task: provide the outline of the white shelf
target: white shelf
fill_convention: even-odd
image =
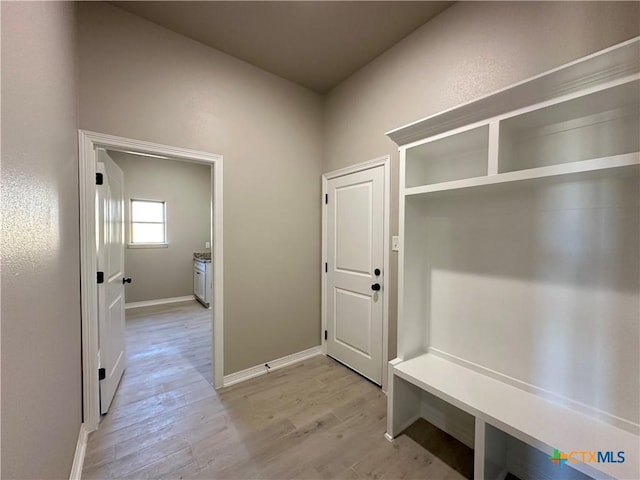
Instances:
[[[454,363],[433,354],[425,354],[393,366],[393,371],[395,375],[523,441],[549,452],[556,448],[565,453],[573,451],[625,451],[625,463],[597,463],[588,465],[614,478],[627,479],[640,479],[640,440],[639,436],[551,402],[543,398]],[[574,466],[584,467],[583,463]]]
[[[567,175],[627,168],[634,171],[640,163],[640,152],[635,152],[626,154],[554,165],[485,176],[452,181],[415,187],[405,188],[404,192],[405,196],[410,196],[465,189],[477,187],[515,182],[529,181]]]
[[[501,120],[499,127],[499,156],[498,165],[500,173],[543,167],[566,162],[587,160],[597,158],[609,157],[640,151],[640,80],[635,76],[634,80],[542,108],[536,108]]]
[[[398,145],[404,145],[512,111],[532,105],[544,102],[564,95],[568,95],[620,79],[632,74],[637,74],[640,67],[640,58],[638,54],[640,41],[637,37],[528,79],[473,101],[424,118],[385,133]]]

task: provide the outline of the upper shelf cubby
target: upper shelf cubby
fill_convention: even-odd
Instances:
[[[499,125],[499,149],[498,172],[502,173],[536,168],[592,159],[609,157],[640,151],[640,82],[635,80],[559,103],[503,119]]]
[[[477,177],[487,175],[487,166],[489,127],[485,125],[412,147],[407,149],[406,156],[406,170],[405,175],[407,187],[412,187]]]

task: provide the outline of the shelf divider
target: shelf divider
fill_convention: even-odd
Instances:
[[[498,174],[499,141],[499,120],[493,120],[489,125],[488,155],[488,170],[487,172],[489,176]]]

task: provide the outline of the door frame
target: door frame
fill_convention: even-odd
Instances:
[[[382,322],[382,391],[387,392],[388,362],[388,337],[389,297],[388,280],[389,276],[390,240],[390,228],[389,224],[390,214],[390,154],[372,160],[322,174],[322,259],[320,268],[321,274],[321,348],[323,355],[327,354],[326,340],[323,333],[327,328],[327,313],[326,309],[327,293],[327,276],[325,270],[325,264],[327,260],[327,206],[325,199],[328,192],[328,181],[332,179],[382,166],[384,167],[384,181],[383,186],[384,190],[383,235],[383,267],[384,277]]]
[[[100,419],[98,367],[98,313],[96,271],[97,252],[95,239],[96,223],[95,207],[96,185],[96,158],[95,149],[99,148],[137,154],[164,159],[169,159],[210,165],[212,169],[212,213],[210,237],[213,244],[213,295],[212,322],[213,370],[214,388],[223,387],[223,313],[223,157],[220,155],[82,130],[78,130],[79,150],[79,176],[81,300],[82,353],[83,409],[83,422],[87,431],[92,431],[98,428]]]

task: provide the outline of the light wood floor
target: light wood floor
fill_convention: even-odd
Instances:
[[[392,443],[385,440],[386,398],[380,389],[330,358],[320,356],[216,392],[211,386],[211,349],[210,313],[194,302],[169,306],[141,308],[127,311],[127,369],[109,413],[104,417],[99,430],[90,435],[83,473],[85,479],[131,478],[264,479],[347,479],[370,478],[460,479],[472,477],[473,451],[423,421],[417,422]]]

